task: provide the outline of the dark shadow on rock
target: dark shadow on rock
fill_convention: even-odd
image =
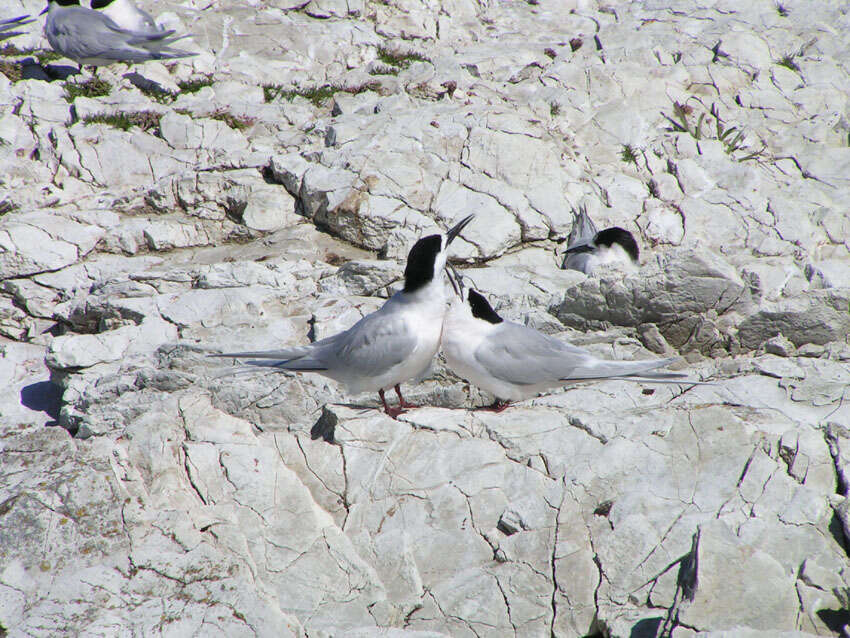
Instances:
[[[328,443],[334,443],[335,426],[338,424],[338,417],[331,411],[324,407],[322,413],[318,420],[311,429],[311,437],[314,441],[320,437]]]
[[[32,79],[46,81],[50,81],[51,78],[44,68],[33,58],[27,58],[19,62],[21,68],[21,80],[30,80]]]
[[[165,96],[169,96],[174,97],[174,95],[157,82],[146,77],[135,71],[124,73],[122,77],[144,92],[155,93]]]
[[[847,555],[850,556],[850,546],[848,546],[848,541],[850,541],[845,534],[845,530],[839,516],[834,512],[829,524],[828,529],[835,540],[844,550]]]
[[[40,381],[21,388],[20,397],[21,404],[31,410],[45,413],[54,420],[46,425],[57,425],[61,406],[62,390],[56,385],[48,381]]]
[[[66,80],[70,77],[82,73],[76,66],[48,64],[42,68],[49,78],[53,80]]]
[[[831,631],[835,632],[836,637],[845,635],[845,630],[850,624],[850,610],[844,609],[838,609],[836,610],[820,610],[816,611],[817,615]]]
[[[655,638],[658,630],[663,621],[663,617],[659,617],[655,618],[645,618],[636,623],[632,628],[630,632],[630,638]]]

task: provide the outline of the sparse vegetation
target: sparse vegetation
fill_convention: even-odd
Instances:
[[[202,88],[213,85],[214,81],[212,76],[201,76],[185,81],[181,81],[177,83],[181,93],[195,93],[201,90]]]
[[[702,112],[694,125],[691,116],[694,110],[691,106],[674,102],[673,108],[674,118],[662,112],[662,116],[670,122],[672,126],[669,130],[674,132],[689,133],[695,140],[708,139],[715,139],[721,142],[726,153],[730,155],[744,148],[746,141],[744,128],[736,126],[727,127],[723,122],[716,107],[713,103],[708,113]],[[714,136],[710,138],[711,130],[709,125],[709,136],[704,136],[703,126],[707,115],[714,119]],[[745,161],[761,156],[761,149],[738,159],[741,161]]]
[[[75,83],[65,82],[65,98],[70,104],[78,97],[101,97],[109,95],[112,87],[106,82],[96,77],[93,77],[83,82]]]
[[[4,60],[0,60],[0,73],[9,79],[13,83],[14,83],[20,80],[22,76],[22,66],[18,63]]]
[[[550,116],[555,117],[560,114],[561,110],[561,108],[559,104],[554,102],[550,104]]]
[[[787,54],[780,59],[777,63],[778,65],[783,66],[793,71],[798,72],[801,70],[794,60],[794,55],[790,54]]]
[[[622,147],[621,154],[621,159],[623,162],[636,164],[634,165],[637,166],[637,157],[638,159],[637,151],[630,145],[627,144]]]
[[[431,62],[428,58],[415,52],[400,53],[391,51],[382,47],[378,49],[378,59],[384,64],[390,67],[395,67],[399,69],[406,69],[414,62],[418,61],[425,62]]]
[[[86,124],[105,124],[126,131],[133,127],[138,127],[147,132],[152,131],[154,135],[160,135],[160,121],[162,114],[149,111],[139,111],[135,112],[127,112],[111,114],[102,113],[85,117],[82,121]]]
[[[777,2],[775,6],[778,13],[781,17],[787,17],[789,14],[789,10],[782,4]]]
[[[253,125],[256,120],[249,118],[236,116],[224,110],[220,110],[209,116],[213,119],[221,121],[231,128],[238,130],[244,130]]]
[[[332,97],[335,93],[342,92],[353,94],[358,94],[368,90],[373,90],[379,87],[378,82],[371,82],[355,87],[345,87],[330,85],[324,85],[319,87],[303,88],[292,88],[269,84],[263,86],[265,103],[271,102],[280,99],[291,101],[297,97],[301,97],[313,103],[316,107],[320,107],[325,101]]]

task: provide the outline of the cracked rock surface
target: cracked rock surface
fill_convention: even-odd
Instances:
[[[115,65],[97,71],[107,90],[94,93],[68,59],[46,61],[40,28],[15,38],[0,56],[0,635],[347,636],[540,636],[801,638],[850,634],[850,143],[848,13],[843,2],[746,3],[433,0],[281,0],[211,3],[140,3],[166,26],[194,34],[186,45],[200,54],[175,64]],[[502,314],[613,359],[682,355],[689,376],[712,384],[643,385],[614,380],[567,388],[496,413],[469,410],[494,399],[454,376],[439,360],[422,383],[405,385],[405,397],[424,406],[391,420],[371,395],[352,396],[319,375],[242,373],[207,351],[268,349],[318,339],[348,327],[399,288],[411,242],[474,211],[478,217],[451,246],[463,272]],[[605,270],[593,277],[560,268],[575,209],[584,204],[600,228],[617,225],[633,232],[642,248],[637,274]],[[0,16],[36,14],[44,7],[34,0],[0,0]]]

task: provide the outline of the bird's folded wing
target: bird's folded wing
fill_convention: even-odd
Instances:
[[[505,321],[475,352],[476,359],[491,375],[501,380],[520,385],[532,385],[562,381],[574,381],[638,375],[653,376],[652,370],[669,365],[678,359],[663,359],[643,361],[615,361],[598,359],[586,351],[521,325]],[[669,378],[666,372],[658,378]]]
[[[590,357],[589,353],[580,348],[572,346],[527,327],[511,322],[502,322],[475,351],[474,356],[478,363],[492,376],[503,381],[520,385],[534,385],[547,382],[555,382],[577,365]]]
[[[382,373],[406,360],[415,350],[417,343],[416,336],[402,317],[389,315],[379,312],[366,316],[348,330],[330,339],[328,345],[323,348],[325,357],[333,360],[332,365],[345,366],[366,375],[374,375]]]

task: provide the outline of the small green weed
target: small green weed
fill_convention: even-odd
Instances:
[[[378,47],[378,59],[384,64],[391,67],[396,67],[400,69],[406,69],[414,62],[418,61],[425,62],[430,62],[429,58],[415,52],[400,53],[391,51],[382,47]]]
[[[726,153],[731,155],[737,151],[743,150],[746,143],[745,132],[743,128],[736,126],[726,126],[721,119],[717,106],[713,103],[708,113],[702,112],[694,125],[690,117],[693,113],[693,107],[674,102],[673,109],[674,118],[663,113],[660,114],[673,126],[670,131],[690,134],[695,140],[708,139],[715,139],[721,142]],[[750,153],[738,160],[745,161],[759,157],[764,149]],[[711,126],[705,121],[707,114],[714,119],[714,134],[711,138]],[[704,136],[703,123],[708,124],[708,136]]]
[[[213,85],[214,81],[212,76],[200,76],[186,81],[182,81],[177,83],[181,93],[195,93],[201,90],[202,88]]]
[[[343,87],[331,85],[324,85],[319,87],[303,88],[292,88],[269,84],[263,86],[265,103],[281,99],[292,102],[296,97],[301,97],[311,102],[314,106],[319,107],[336,93],[341,92],[352,94],[358,94],[368,90],[377,89],[380,85],[376,82],[369,82],[357,87]]]
[[[134,112],[127,112],[112,114],[96,114],[84,117],[81,121],[86,124],[94,124],[101,123],[121,130],[126,131],[134,127],[140,127],[144,132],[152,131],[154,135],[160,135],[160,121],[162,114],[149,111],[138,111]]]
[[[777,63],[778,65],[783,66],[791,70],[800,73],[800,68],[794,60],[794,56],[791,54],[787,54],[780,59]]]
[[[626,163],[633,163],[637,167],[638,152],[631,145],[625,144],[627,145],[623,145],[620,156],[622,161]]]
[[[236,116],[226,111],[222,110],[223,111],[218,111],[210,115],[211,118],[223,122],[230,128],[238,130],[244,130],[253,125],[256,120],[249,118]]]
[[[4,60],[0,60],[0,74],[5,76],[13,83],[18,82],[22,77],[22,66],[17,63]]]
[[[106,82],[96,77],[93,77],[83,82],[77,83],[65,83],[65,100],[72,104],[76,98],[81,96],[88,97],[100,97],[109,95],[112,87]]]

